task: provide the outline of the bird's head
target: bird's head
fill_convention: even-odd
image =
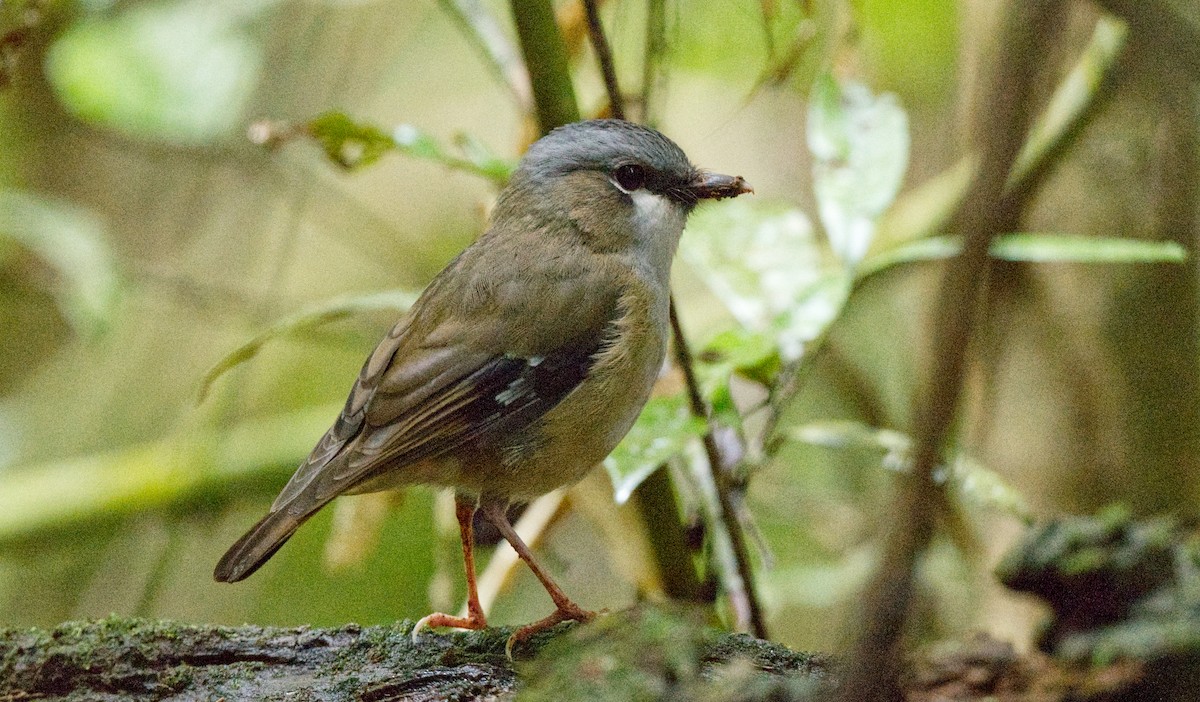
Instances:
[[[495,214],[498,223],[503,218],[540,218],[544,221],[570,222],[592,250],[640,254],[650,264],[668,268],[688,215],[701,200],[732,197],[752,191],[742,177],[715,174],[695,168],[677,144],[655,130],[628,121],[607,119],[578,122],[559,127],[531,145],[501,197]],[[538,220],[513,223],[509,226],[538,226]]]

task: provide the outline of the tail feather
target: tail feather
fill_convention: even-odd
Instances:
[[[299,526],[313,514],[314,510],[300,516],[289,514],[286,507],[272,511],[266,515],[230,547],[218,563],[214,572],[215,580],[221,582],[236,582],[247,578],[266,562],[295,532]]]

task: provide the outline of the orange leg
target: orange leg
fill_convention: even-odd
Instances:
[[[412,635],[414,642],[422,628],[449,627],[465,629],[482,629],[488,626],[478,597],[473,550],[473,519],[476,509],[476,505],[473,499],[456,493],[455,497],[456,517],[459,525],[467,583],[467,617],[459,617],[441,613],[432,613],[419,620],[413,628]]]
[[[512,527],[506,515],[506,505],[502,503],[486,501],[479,507],[484,517],[496,527],[542,584],[556,605],[556,611],[547,617],[517,630],[509,639],[506,649],[510,657],[513,646],[534,634],[562,622],[571,620],[583,622],[589,621],[595,617],[595,613],[581,608],[570,600],[562,590],[537,562],[528,547]]]

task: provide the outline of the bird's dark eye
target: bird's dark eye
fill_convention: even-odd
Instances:
[[[645,187],[647,178],[646,169],[640,165],[632,164],[627,164],[619,167],[614,171],[613,176],[618,186],[627,192],[635,191]]]

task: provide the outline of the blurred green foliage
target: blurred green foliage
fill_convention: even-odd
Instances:
[[[235,131],[262,69],[261,46],[243,31],[249,9],[264,3],[220,3],[178,2],[154,3],[92,14],[71,25],[55,41],[45,60],[46,76],[64,107],[83,120],[114,129],[133,138],[201,144]]]
[[[57,280],[53,287],[62,314],[72,325],[75,331],[87,338],[103,333],[116,309],[120,292],[120,276],[102,224],[90,213],[64,202],[53,202],[21,191],[0,189],[0,245],[8,256],[16,257],[15,243],[54,269]],[[0,263],[5,256],[0,252]]]
[[[28,36],[5,65],[12,78],[0,99],[0,480],[0,621],[17,626],[113,612],[220,622],[373,623],[454,606],[460,566],[432,493],[414,488],[385,521],[364,562],[334,572],[321,556],[334,516],[322,512],[257,576],[238,586],[217,586],[209,577],[218,555],[259,513],[334,415],[364,355],[428,279],[481,229],[490,200],[533,133],[519,92],[500,80],[513,73],[480,57],[498,54],[438,2],[200,4],[193,1],[55,4],[26,0],[37,16],[0,12],[0,36]],[[746,176],[758,195],[698,209],[683,240],[674,285],[714,417],[747,439],[744,506],[776,565],[760,583],[774,634],[794,646],[832,648],[876,555],[893,471],[902,466],[916,374],[923,368],[926,317],[941,261],[957,253],[953,217],[971,176],[971,98],[993,18],[966,0],[668,3],[662,85],[650,116],[701,165]],[[1143,66],[1113,77],[1127,34],[1117,20],[1083,9],[1061,38],[1062,61],[1012,187],[1034,190],[1020,228],[996,243],[993,287],[946,476],[961,492],[958,519],[976,537],[938,544],[927,568],[926,632],[998,627],[998,635],[1027,633],[1034,619],[993,588],[982,566],[1023,519],[1138,494],[1137,511],[1192,507],[1200,473],[1195,456],[1139,464],[1146,435],[1186,444],[1189,430],[1143,410],[1163,400],[1138,388],[1183,386],[1197,364],[1176,337],[1151,350],[1128,342],[1131,318],[1193,336],[1196,329],[1156,319],[1194,319],[1194,286],[1155,296],[1162,268],[1193,277],[1194,218],[1168,232],[1154,164],[1175,147],[1158,126],[1172,107]],[[606,465],[619,503],[663,462],[687,476],[701,431],[678,387],[666,387]],[[624,608],[637,594],[598,545],[595,509],[558,519],[540,547],[568,589],[592,607]],[[608,0],[603,13],[624,86],[639,91],[647,19],[642,3]],[[547,604],[523,572],[498,606],[498,622],[534,620]],[[574,48],[575,84],[583,106],[605,103],[589,51]],[[704,513],[702,489],[680,484],[685,521]],[[492,40],[513,42],[506,3],[479,5],[506,34]],[[568,38],[580,33],[566,1],[557,4]]]

